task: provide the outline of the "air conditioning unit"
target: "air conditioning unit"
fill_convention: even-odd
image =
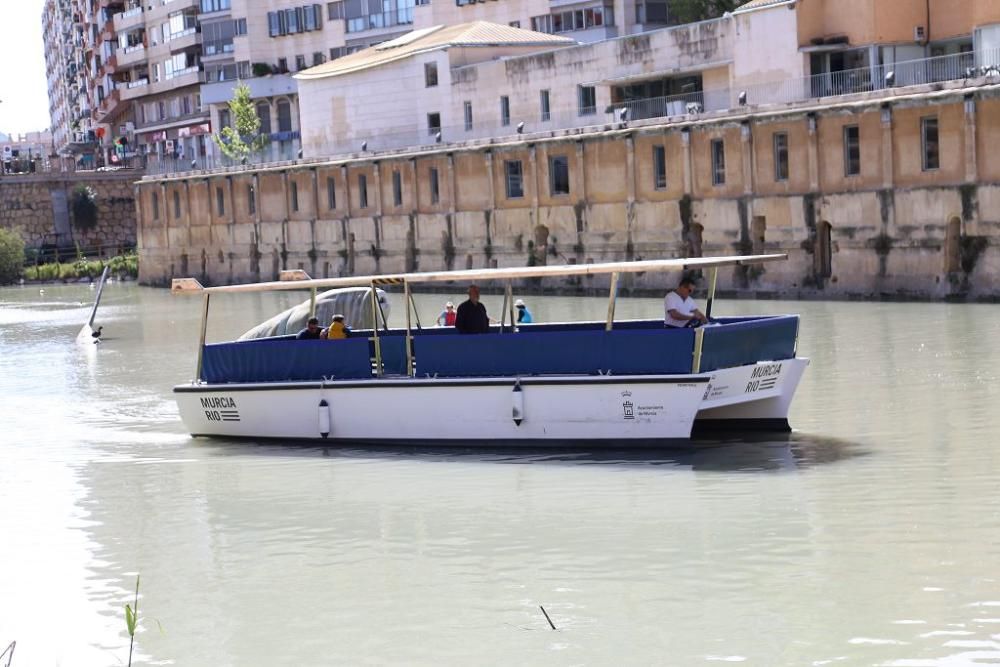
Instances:
[[[915,42],[924,42],[926,38],[926,34],[925,27],[921,25],[917,25],[919,26],[914,26],[913,33]]]

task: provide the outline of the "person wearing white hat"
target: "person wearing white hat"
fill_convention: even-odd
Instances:
[[[456,312],[453,302],[449,301],[445,305],[445,310],[442,311],[437,319],[437,326],[455,326]]]
[[[516,299],[514,304],[517,310],[517,324],[523,324],[532,323],[533,319],[531,314],[526,305],[522,299]]]

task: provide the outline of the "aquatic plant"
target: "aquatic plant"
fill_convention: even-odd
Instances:
[[[130,636],[130,643],[128,665],[131,666],[135,632],[138,620],[138,594],[140,577],[137,574],[136,582],[136,586],[134,604],[134,608],[127,604],[125,605],[126,623],[127,629]]]

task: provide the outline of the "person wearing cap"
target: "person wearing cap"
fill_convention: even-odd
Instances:
[[[296,335],[296,340],[315,340],[320,338],[321,332],[318,318],[312,317],[307,321],[307,326]]]
[[[449,301],[445,305],[445,310],[442,311],[437,319],[437,326],[454,326],[457,316],[453,302]]]
[[[533,318],[522,299],[517,299],[514,304],[517,310],[517,323],[522,324],[533,323]]]
[[[330,340],[346,339],[351,330],[345,325],[345,320],[344,315],[340,314],[333,315],[331,324],[323,333],[323,338]]]
[[[459,333],[468,334],[488,333],[490,322],[485,306],[479,300],[480,293],[477,285],[470,285],[468,289],[469,298],[459,305],[456,314],[455,327]]]

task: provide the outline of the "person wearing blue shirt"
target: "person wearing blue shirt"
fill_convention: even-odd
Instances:
[[[517,310],[517,323],[522,324],[533,323],[533,318],[522,299],[517,299],[515,302],[515,306]]]

